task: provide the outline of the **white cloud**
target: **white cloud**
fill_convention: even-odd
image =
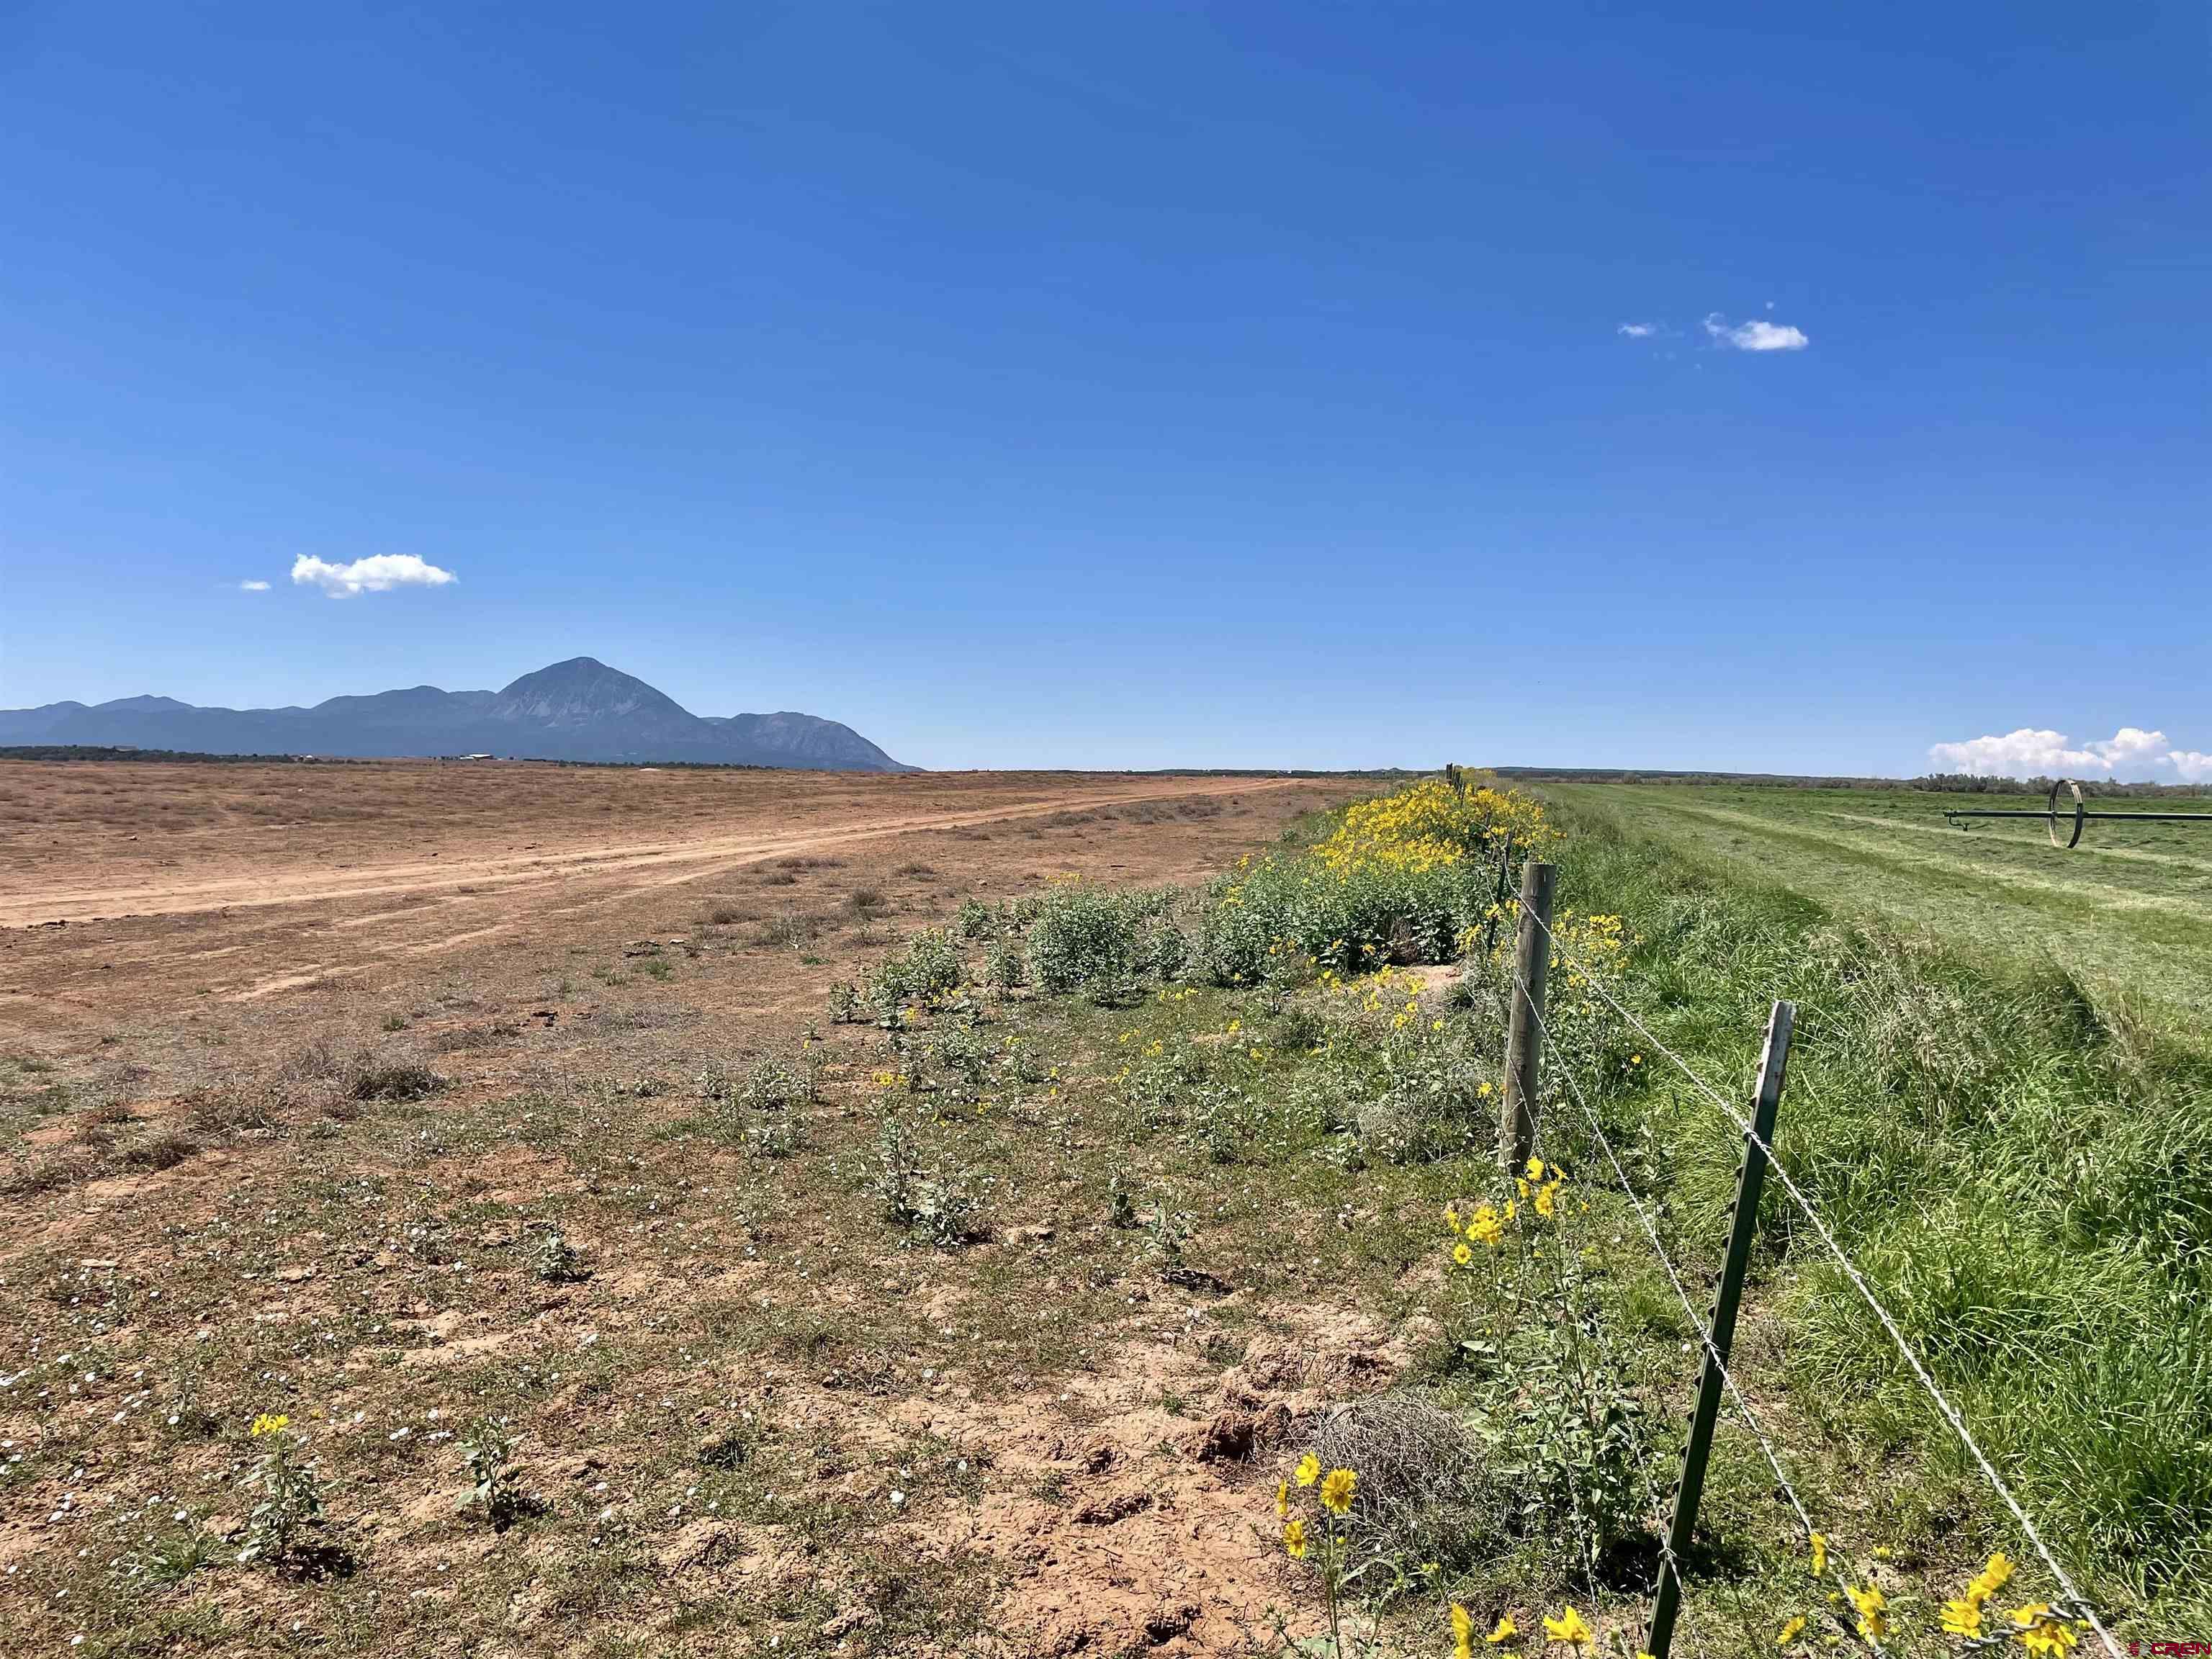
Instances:
[[[319,586],[327,596],[341,599],[407,586],[441,586],[457,581],[457,576],[411,554],[370,556],[341,565],[304,555],[296,558],[290,576],[295,585]]]
[[[271,586],[268,581],[260,580],[245,580],[237,584],[240,591],[251,592],[258,592],[269,591]]]
[[[1623,323],[1618,326],[1617,333],[1631,338],[1639,339],[1650,337],[1657,331],[1656,325],[1644,323]]]
[[[2051,730],[2023,727],[2002,736],[1987,735],[1964,741],[1936,744],[1928,752],[1936,770],[1992,776],[2079,776],[2140,781],[2169,776],[2191,782],[2212,781],[2212,755],[2170,748],[2168,737],[2160,730],[2122,726],[2111,738],[2092,740],[2076,747],[2066,735]]]
[[[2165,758],[2174,769],[2181,781],[2191,782],[2212,782],[2212,755],[2198,751],[2174,750]]]
[[[1809,344],[1809,337],[1796,326],[1771,323],[1760,318],[1732,325],[1721,313],[1714,313],[1704,319],[1705,331],[1717,343],[1742,351],[1760,352],[1802,349]]]

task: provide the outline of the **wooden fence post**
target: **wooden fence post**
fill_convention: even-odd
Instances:
[[[1532,1154],[1535,1139],[1542,1043],[1541,1019],[1552,945],[1550,933],[1556,866],[1531,860],[1523,866],[1516,945],[1516,978],[1510,1006],[1505,1084],[1501,1108],[1499,1145],[1501,1159],[1507,1169],[1517,1171]]]
[[[1756,1213],[1767,1161],[1759,1142],[1771,1146],[1794,1023],[1794,1005],[1777,1000],[1770,1016],[1752,1117],[1757,1139],[1747,1135],[1723,1271],[1717,1292],[1669,1536],[1670,1556],[1660,1563],[1647,1647],[1654,1659],[1668,1659],[1683,1589],[1674,1566],[1689,1553],[1725,1380],[1725,1374],[1756,1225]]]

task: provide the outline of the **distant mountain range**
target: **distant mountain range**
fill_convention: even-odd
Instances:
[[[586,657],[573,659],[526,674],[501,690],[447,691],[426,685],[371,695],[336,696],[314,706],[244,710],[196,707],[164,696],[138,696],[88,706],[74,701],[0,713],[0,744],[110,745],[222,754],[303,754],[356,757],[468,754],[590,762],[746,764],[810,770],[914,771],[843,724],[799,713],[698,717],[642,681]]]

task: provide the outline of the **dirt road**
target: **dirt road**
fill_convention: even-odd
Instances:
[[[521,960],[556,971],[562,957],[617,951],[625,938],[694,932],[702,896],[735,920],[788,939],[874,920],[940,916],[967,890],[1014,890],[1064,869],[1127,881],[1184,878],[1334,792],[1310,780],[1028,774],[878,776],[395,763],[349,767],[0,763],[0,1026],[82,1033],[87,1024],[341,987],[357,993],[433,972],[480,974]]]
[[[1066,788],[975,809],[902,813],[783,833],[761,830],[629,844],[581,845],[526,854],[269,870],[150,884],[92,880],[88,884],[15,891],[0,872],[0,928],[325,901],[394,897],[468,887],[485,888],[561,881],[582,874],[619,876],[646,870],[675,871],[645,884],[691,880],[701,866],[729,867],[916,831],[958,829],[1062,812],[1215,795],[1220,781],[1174,779],[1118,788]],[[1311,785],[1286,778],[1239,781],[1238,793],[1255,794]]]

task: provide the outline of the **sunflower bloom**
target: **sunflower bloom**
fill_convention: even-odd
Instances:
[[[1512,1640],[1520,1634],[1518,1628],[1509,1612],[1501,1615],[1496,1626],[1484,1638],[1486,1644],[1499,1645]]]
[[[1453,1635],[1453,1659],[1472,1659],[1472,1640],[1474,1626],[1472,1617],[1463,1606],[1455,1603],[1450,1607],[1450,1625]]]
[[[1878,1586],[1871,1583],[1863,1589],[1854,1589],[1849,1593],[1857,1613],[1857,1629],[1860,1634],[1872,1640],[1880,1640],[1887,1634],[1886,1596]]]
[[[2002,1589],[2012,1576],[2014,1566],[2004,1554],[1998,1553],[1990,1557],[1983,1571],[1967,1586],[1965,1593],[1967,1599],[1978,1605],[1986,1603]]]
[[[1825,1576],[1826,1570],[1826,1552],[1827,1541],[1824,1534],[1816,1531],[1810,1534],[1811,1554],[1811,1571],[1815,1577]]]
[[[1317,1457],[1310,1453],[1301,1458],[1294,1471],[1294,1478],[1297,1485],[1302,1487],[1312,1486],[1320,1477],[1322,1471]]]
[[[2013,1609],[2011,1618],[2020,1643],[2032,1659],[2063,1659],[2077,1643],[2077,1637],[2070,1624],[2052,1616],[2052,1610],[2048,1603],[2035,1603]]]
[[[1941,1624],[1945,1635],[1963,1638],[1978,1638],[1982,1633],[1984,1613],[1982,1602],[1970,1597],[1952,1600],[1945,1603],[1941,1612]]]
[[[1356,1476],[1352,1469],[1340,1468],[1329,1471],[1321,1482],[1320,1502],[1325,1509],[1340,1515],[1346,1513],[1351,1506]]]
[[[1289,1485],[1286,1480],[1279,1482],[1275,1504],[1279,1517],[1287,1517],[1289,1511]]]
[[[1802,1615],[1794,1615],[1783,1625],[1779,1632],[1777,1640],[1778,1646],[1788,1647],[1802,1633],[1807,1626],[1807,1619]]]
[[[250,1437],[254,1437],[281,1432],[289,1426],[289,1415],[280,1413],[276,1414],[260,1413],[253,1420],[250,1428]]]
[[[1282,1534],[1284,1547],[1291,1559],[1302,1559],[1307,1554],[1306,1528],[1304,1517],[1292,1517],[1285,1523]]]
[[[1594,1633],[1576,1608],[1570,1603],[1557,1620],[1547,1617],[1542,1620],[1542,1626],[1547,1640],[1564,1643],[1574,1647],[1588,1646],[1594,1639]]]

